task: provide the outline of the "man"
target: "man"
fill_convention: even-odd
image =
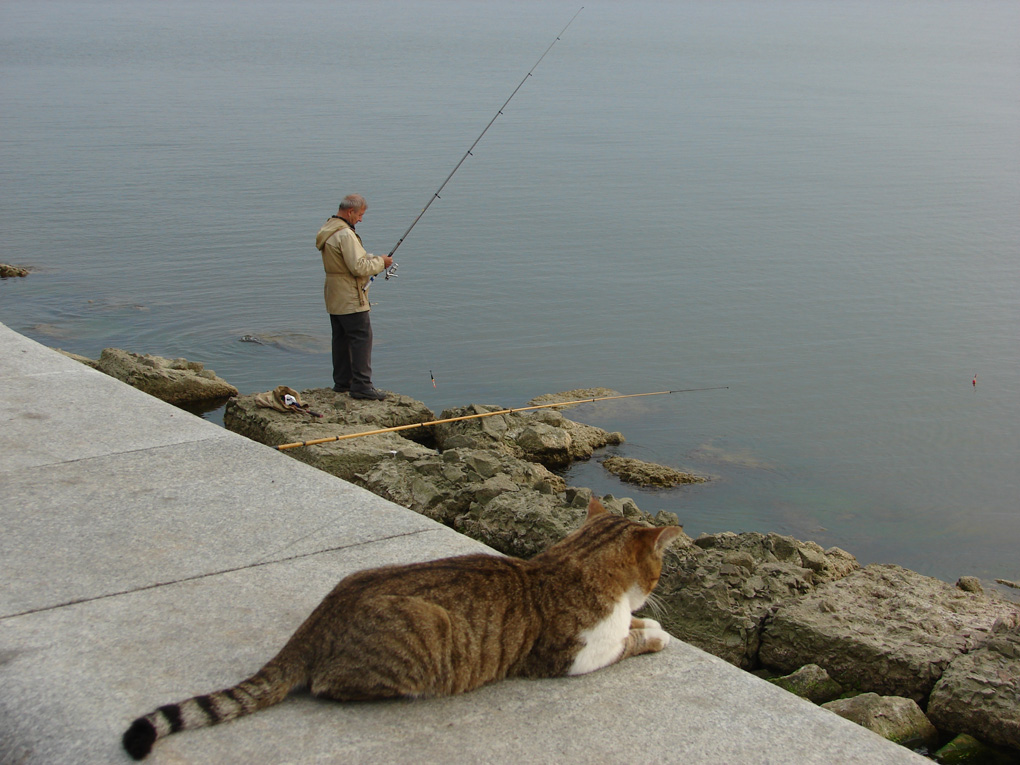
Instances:
[[[352,398],[384,401],[386,394],[374,388],[371,381],[372,331],[369,316],[370,309],[367,290],[370,277],[391,267],[393,260],[390,256],[377,256],[366,253],[355,227],[365,215],[367,204],[362,195],[350,194],[343,199],[336,214],[327,221],[316,235],[316,246],[321,252],[325,273],[324,297],[332,328],[333,391],[349,392]]]

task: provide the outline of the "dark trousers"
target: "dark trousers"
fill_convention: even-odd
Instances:
[[[367,391],[372,389],[371,374],[371,358],[373,335],[368,311],[342,315],[330,314],[332,333],[332,354],[334,387],[356,391]]]

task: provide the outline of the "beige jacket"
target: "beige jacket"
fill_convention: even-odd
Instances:
[[[340,315],[369,311],[367,288],[369,277],[384,271],[384,258],[367,253],[354,229],[344,219],[332,217],[320,229],[316,238],[316,246],[321,252],[325,274],[324,297],[328,313]]]

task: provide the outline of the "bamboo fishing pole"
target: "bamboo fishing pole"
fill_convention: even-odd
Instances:
[[[728,385],[711,387],[629,394],[580,399],[572,401],[551,403],[514,408],[509,408],[495,411],[396,426],[368,431],[334,436],[279,445],[274,448],[281,451],[293,448],[322,444],[368,436],[401,431],[455,422],[554,407],[561,407],[635,397],[652,396],[681,393],[728,389]]]

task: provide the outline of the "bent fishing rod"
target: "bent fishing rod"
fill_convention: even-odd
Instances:
[[[629,398],[728,389],[729,385],[710,387],[607,396],[505,409],[495,411],[402,425],[362,432],[346,434],[279,445],[274,448],[281,451],[294,448],[334,442],[368,436],[401,431],[449,423],[554,407],[563,407],[581,404]]]
[[[532,67],[499,109],[436,191],[430,198],[422,210],[403,234],[394,247],[387,255],[391,258],[415,226],[424,215],[435,200],[440,198],[440,194],[461,166],[472,153],[475,148],[498,117],[503,114],[503,110],[513,98],[556,43],[570,26],[583,9],[583,5],[574,15]],[[398,264],[394,263],[383,272],[386,280],[397,276],[396,271]],[[370,278],[369,283],[375,280],[375,276]]]

